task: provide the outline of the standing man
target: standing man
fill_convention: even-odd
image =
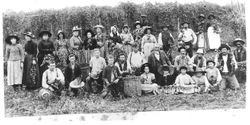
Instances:
[[[189,28],[189,23],[185,22],[183,24],[182,22],[183,28],[181,31],[181,32],[178,37],[178,40],[182,41],[185,45],[189,45],[189,49],[188,47],[187,52],[191,58],[193,55],[193,44],[194,46],[197,42],[197,37],[193,30]]]
[[[203,15],[205,14],[200,14],[198,17],[198,21],[196,30],[197,40],[197,45],[195,45],[199,48],[198,49],[202,48],[200,49],[206,49],[207,47],[207,28],[206,19],[205,21],[206,17]]]
[[[219,46],[219,51],[222,51],[215,58],[216,65],[220,71],[222,76],[222,80],[220,90],[223,90],[227,88],[228,85],[231,89],[235,89],[235,90],[240,88],[238,81],[236,78],[235,73],[235,71],[238,67],[237,63],[233,54],[230,53],[231,48],[227,45],[225,44],[221,44],[220,48]]]

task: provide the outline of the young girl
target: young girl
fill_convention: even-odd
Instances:
[[[149,72],[149,68],[148,64],[144,64],[142,67],[142,68],[144,71],[145,72],[141,75],[141,79],[142,85],[141,83],[142,91],[146,93],[151,93],[152,91],[154,95],[158,95],[159,93],[159,86],[154,82],[156,82],[155,80],[155,76],[154,74]]]
[[[206,76],[204,75],[205,71],[203,71],[200,69],[196,69],[195,73],[196,74],[192,77],[196,84],[199,88],[199,91],[200,93],[207,92],[210,85],[210,83],[208,81]]]
[[[24,56],[24,52],[23,48],[19,42],[19,37],[15,34],[10,34],[5,40],[7,44],[6,49],[5,61],[7,61],[7,81],[8,85],[14,86],[13,87],[14,91],[17,91],[18,87],[19,89],[21,88],[22,80],[23,66]]]
[[[215,62],[211,60],[208,60],[207,63],[208,68],[206,70],[206,76],[208,80],[211,85],[210,89],[213,91],[217,91],[219,90],[219,86],[222,79],[219,69],[215,67]]]

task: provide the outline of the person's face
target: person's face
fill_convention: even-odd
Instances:
[[[221,51],[223,54],[227,54],[228,52],[227,48],[222,48]]]
[[[186,55],[186,50],[185,49],[181,49],[180,51],[181,55],[184,55],[182,56]]]
[[[70,63],[75,63],[75,56],[71,57],[69,59]]]
[[[181,74],[186,74],[186,69],[181,69]]]
[[[237,42],[236,45],[238,48],[241,48],[242,46],[240,42]]]
[[[113,33],[117,33],[117,29],[115,28],[113,28],[112,31]]]
[[[96,32],[98,33],[102,33],[102,32],[101,28],[96,28]]]
[[[160,48],[161,47],[157,46],[155,48],[156,51],[154,52],[159,52]]]
[[[120,61],[123,62],[125,61],[125,56],[123,55],[122,54],[119,58]]]
[[[147,29],[147,34],[151,34],[151,30],[149,29]]]
[[[63,39],[63,34],[61,32],[59,35],[60,40],[61,39]]]
[[[30,41],[31,39],[29,36],[25,35],[25,40]]]
[[[137,53],[139,49],[137,48],[139,47],[133,47],[134,52],[136,52]]]
[[[73,35],[77,37],[79,35],[79,31],[75,31],[74,30]]]
[[[214,63],[210,62],[209,61],[208,66],[209,68],[213,68],[214,67]]]
[[[44,34],[42,37],[43,40],[48,40],[49,38],[48,34]]]
[[[128,28],[124,28],[124,32],[128,32]]]
[[[94,53],[95,57],[98,57],[96,58],[100,57],[100,51],[96,50]]]
[[[17,41],[16,38],[11,38],[11,40],[10,40],[12,44],[16,44]]]
[[[198,58],[199,57],[202,57],[204,55],[201,53],[197,53]]]
[[[202,75],[202,73],[196,73],[197,78],[198,77],[201,77]]]
[[[52,72],[54,70],[56,66],[55,63],[53,63],[49,65],[49,68]]]
[[[169,75],[169,71],[163,71],[163,76],[165,76]]]
[[[137,30],[138,29],[142,27],[140,25],[136,25]]]
[[[163,31],[167,31],[168,29],[169,28],[165,27],[164,26]]]
[[[188,24],[184,24],[183,27],[185,29],[189,28],[188,27]]]
[[[145,67],[144,70],[145,73],[149,73],[149,67]]]
[[[87,38],[91,38],[92,36],[92,35],[89,31],[87,34]]]
[[[108,59],[108,65],[111,65],[111,67],[114,63],[114,59],[113,58],[109,58],[111,59]]]

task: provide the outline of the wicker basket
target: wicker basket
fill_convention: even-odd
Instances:
[[[141,87],[141,78],[138,76],[128,76],[123,78],[124,86],[124,92],[126,96],[132,97],[137,96],[141,96],[141,90],[142,92]]]

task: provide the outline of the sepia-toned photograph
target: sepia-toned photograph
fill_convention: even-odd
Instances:
[[[246,109],[246,50],[247,42],[246,35],[245,0],[240,0],[217,1],[215,0],[196,0],[192,1],[178,0],[146,0],[142,1],[136,0],[105,0],[101,2],[97,0],[85,1],[77,0],[63,1],[57,0],[52,3],[48,0],[37,1],[33,0],[23,0],[17,3],[9,2],[2,14],[2,31],[3,67],[2,71],[4,91],[4,117],[8,118],[28,116],[42,116],[76,114],[115,113],[137,112],[166,111],[222,110],[241,109]],[[18,3],[28,4],[24,7]]]

